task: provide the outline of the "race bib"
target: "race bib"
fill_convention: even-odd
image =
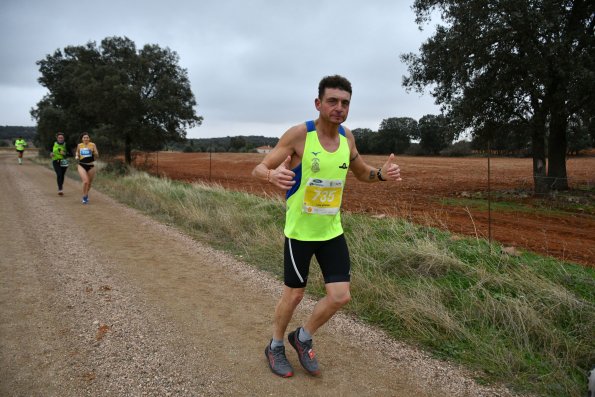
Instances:
[[[326,180],[310,178],[307,183],[305,189],[303,208],[302,207],[303,212],[308,213],[324,215],[334,215],[338,213],[340,208],[344,183],[340,180]]]
[[[80,157],[82,158],[91,157],[93,153],[91,149],[87,148],[81,148],[80,151]]]

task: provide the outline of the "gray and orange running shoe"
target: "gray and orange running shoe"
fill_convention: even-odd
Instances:
[[[284,378],[293,376],[293,369],[286,357],[285,352],[285,346],[280,346],[275,348],[271,348],[269,343],[265,349],[265,355],[267,358],[269,366],[272,372],[279,376],[284,377]]]
[[[316,376],[320,375],[320,371],[318,363],[316,357],[315,353],[312,348],[313,342],[310,340],[305,342],[301,342],[298,337],[299,331],[301,327],[298,327],[296,330],[288,334],[288,339],[291,346],[295,349],[298,354],[299,360],[304,369],[310,374]]]

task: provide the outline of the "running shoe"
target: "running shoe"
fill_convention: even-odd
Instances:
[[[291,377],[293,374],[293,369],[286,357],[285,352],[285,346],[280,346],[275,348],[271,348],[269,343],[265,349],[265,355],[267,358],[269,366],[272,372],[279,376],[286,378],[287,377]]]
[[[312,348],[313,342],[310,340],[305,342],[301,342],[298,337],[299,331],[301,327],[298,327],[296,330],[288,334],[288,339],[291,346],[295,349],[298,354],[299,360],[304,369],[310,374],[316,376],[320,374],[320,369],[316,357],[315,353]]]
[[[82,204],[88,204],[89,200],[88,202],[88,196],[83,196],[82,200]]]
[[[62,196],[63,195],[63,191],[61,190],[59,190],[58,193],[58,195]]]

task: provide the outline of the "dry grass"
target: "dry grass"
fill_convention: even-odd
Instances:
[[[595,270],[526,253],[516,257],[502,254],[500,249],[492,249],[485,240],[454,238],[449,233],[417,226],[395,218],[375,219],[362,215],[344,214],[343,221],[352,259],[352,301],[347,309],[367,321],[383,328],[396,338],[419,344],[440,357],[458,362],[482,373],[482,380],[506,382],[521,391],[528,391],[545,396],[576,396],[586,391],[586,372],[595,360]],[[284,205],[279,199],[265,199],[204,184],[187,184],[151,177],[141,173],[134,173],[120,179],[100,174],[96,185],[123,202],[149,214],[162,221],[178,226],[187,233],[216,247],[242,256],[247,262],[281,276],[282,264]],[[317,269],[313,265],[309,292],[318,295],[325,293]]]

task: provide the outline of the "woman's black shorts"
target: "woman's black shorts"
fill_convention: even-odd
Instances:
[[[79,163],[80,166],[87,172],[95,166],[92,164]]]

